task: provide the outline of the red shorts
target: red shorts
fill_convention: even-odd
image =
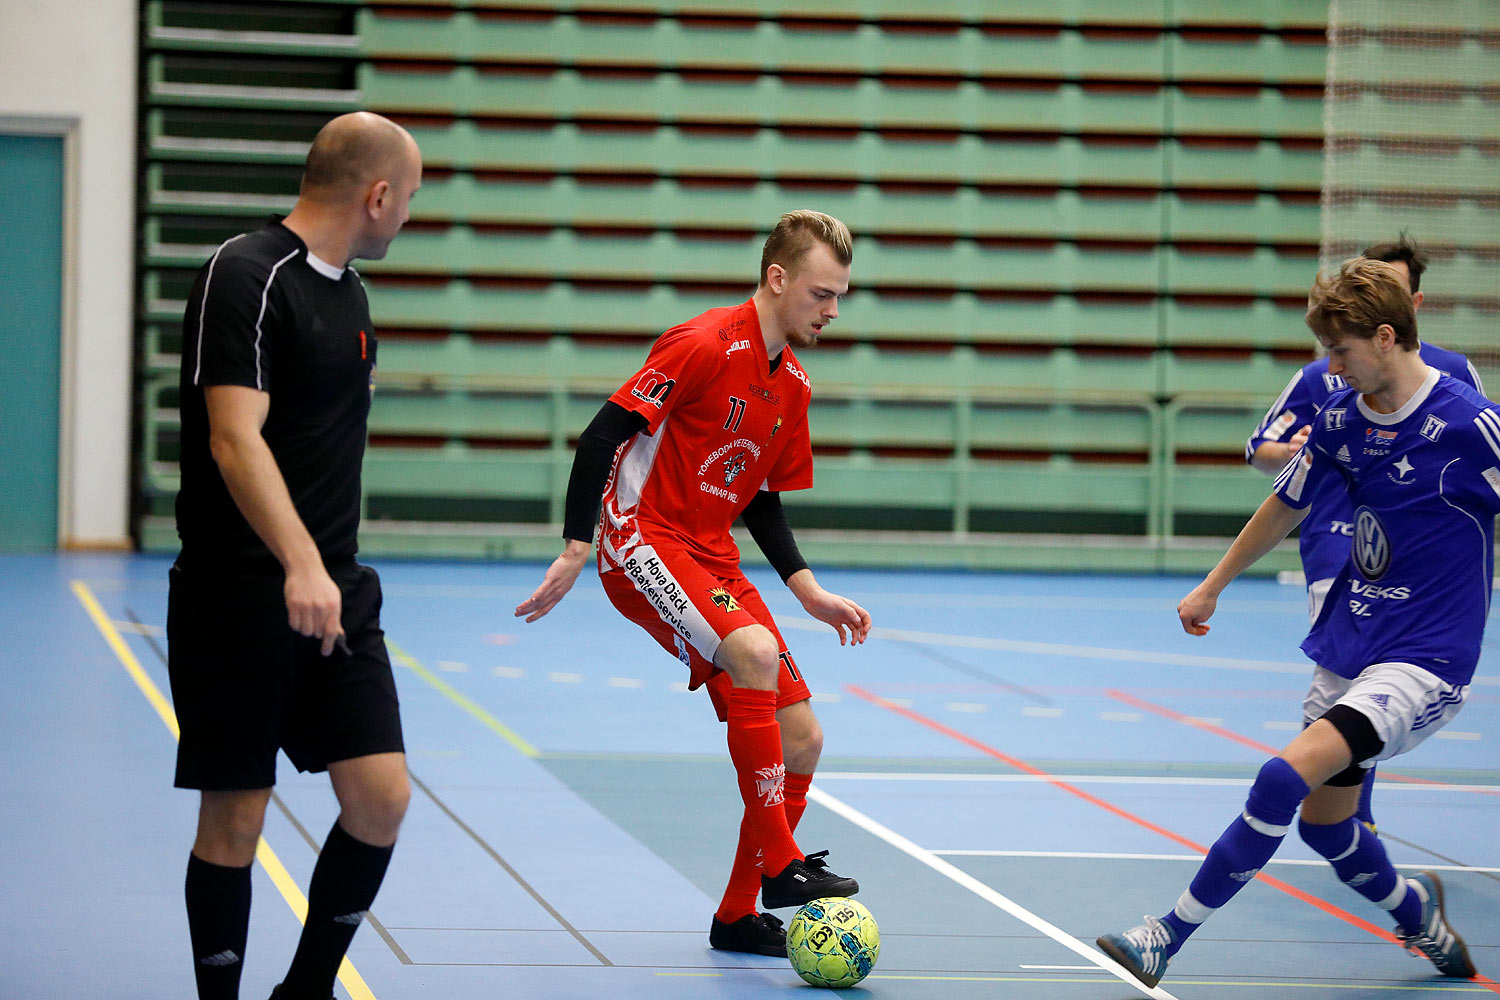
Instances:
[[[708,571],[681,550],[643,544],[633,550],[622,568],[601,573],[601,582],[611,602],[627,618],[644,628],[654,639],[690,669],[690,690],[706,684],[720,720],[726,720],[728,692],[734,687],[728,675],[714,665],[713,660],[721,641],[736,629],[757,623],[769,629],[777,640],[782,668],[778,681],[777,709],[808,699],[811,693],[758,591],[744,576],[722,577]]]

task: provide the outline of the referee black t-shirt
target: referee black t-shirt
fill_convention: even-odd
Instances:
[[[221,246],[198,274],[185,311],[181,380],[181,486],[175,506],[184,563],[279,569],[279,564],[239,511],[211,455],[204,387],[226,385],[245,386],[269,393],[269,413],[262,430],[298,512],[327,564],[352,559],[356,552],[360,502],[360,476],[376,358],[376,341],[363,284],[351,268],[337,269],[309,255],[302,239],[275,219],[265,229],[233,238]]]

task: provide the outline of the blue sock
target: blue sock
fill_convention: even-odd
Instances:
[[[1308,786],[1286,760],[1278,757],[1270,760],[1262,767],[1250,791],[1245,809],[1215,842],[1194,878],[1173,909],[1161,919],[1172,929],[1176,940],[1168,955],[1174,954],[1192,932],[1239,891],[1273,855],[1287,832],[1298,807],[1309,791]]]
[[[1371,800],[1376,768],[1371,767],[1366,770],[1355,818],[1373,828],[1375,824],[1372,811]]]
[[[1409,934],[1417,930],[1422,908],[1420,898],[1397,873],[1389,861],[1382,842],[1355,818],[1351,817],[1339,824],[1317,825],[1299,820],[1299,833],[1307,844],[1329,861],[1341,880],[1351,888],[1383,909],[1390,911],[1402,930]]]

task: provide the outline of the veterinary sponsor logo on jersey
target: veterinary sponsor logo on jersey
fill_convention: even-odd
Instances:
[[[761,453],[760,446],[756,443],[747,438],[742,437],[734,440],[714,450],[701,464],[698,471],[700,477],[706,476],[710,468],[721,460],[732,451],[738,449],[742,451],[748,451],[756,460],[760,459]]]
[[[1352,552],[1356,567],[1366,580],[1375,581],[1381,578],[1389,569],[1391,557],[1391,544],[1385,528],[1376,513],[1368,507],[1361,507],[1356,511],[1354,536]]]
[[[747,454],[742,451],[724,461],[723,467],[724,483],[727,487],[744,471],[747,461]]]
[[[714,604],[728,613],[740,611],[740,606],[733,596],[726,588],[712,588],[709,593],[711,599]]]
[[[674,386],[676,381],[653,369],[647,369],[641,374],[632,390],[632,395],[661,408]]]

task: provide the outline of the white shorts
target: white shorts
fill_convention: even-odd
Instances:
[[[1319,719],[1335,704],[1347,705],[1369,718],[1384,745],[1380,753],[1366,760],[1354,762],[1366,767],[1411,750],[1454,718],[1466,700],[1469,685],[1455,686],[1444,681],[1425,669],[1403,662],[1386,662],[1368,666],[1354,679],[1347,679],[1319,666],[1315,668],[1312,684],[1303,704],[1303,727]]]

